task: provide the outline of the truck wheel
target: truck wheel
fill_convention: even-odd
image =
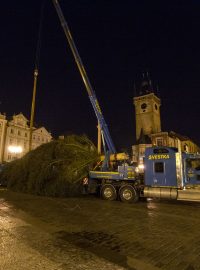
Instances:
[[[116,200],[117,196],[117,194],[116,190],[114,186],[110,184],[106,184],[102,186],[101,191],[101,197],[105,200],[109,200],[111,201]]]
[[[133,186],[129,185],[125,185],[121,187],[119,191],[119,195],[122,202],[128,202],[126,203],[137,202],[139,200],[139,196],[137,192]]]

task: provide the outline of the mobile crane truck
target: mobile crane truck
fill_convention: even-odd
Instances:
[[[119,199],[124,202],[136,202],[140,198],[153,198],[195,201],[200,201],[200,154],[182,153],[180,147],[176,148],[162,147],[148,147],[145,152],[144,165],[144,174],[138,174],[137,168],[128,164],[128,156],[123,153],[117,153],[94,91],[92,87],[83,64],[76,47],[71,33],[60,6],[58,0],[52,0],[56,10],[65,34],[71,49],[91,102],[101,129],[101,133],[104,151],[105,156],[103,162],[93,170],[89,172],[89,176],[88,189],[90,193],[99,193],[103,199],[110,200],[114,200]],[[118,167],[114,169],[114,165]]]

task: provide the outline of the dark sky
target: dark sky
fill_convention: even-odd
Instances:
[[[128,147],[135,142],[135,121],[133,104],[134,88],[134,81],[139,83],[142,72],[149,70],[154,86],[159,85],[159,90],[162,103],[161,111],[162,131],[168,131],[172,130],[190,137],[200,144],[200,130],[199,126],[200,104],[200,6],[199,0],[181,1],[128,1],[60,0],[61,7],[68,23],[91,82],[95,91],[114,142],[119,150],[124,147]],[[66,133],[84,133],[96,141],[97,132],[96,127],[97,121],[80,76],[62,29],[54,7],[51,0],[47,0],[45,5],[43,25],[38,87],[37,92],[35,121],[39,125],[43,125],[55,136]],[[40,18],[41,0],[28,1],[22,0],[20,1],[3,1],[1,5],[0,28],[1,37],[0,68],[1,112],[5,112],[9,116],[21,112],[29,119],[33,85],[33,73]]]

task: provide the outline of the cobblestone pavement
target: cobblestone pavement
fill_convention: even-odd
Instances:
[[[195,270],[200,269],[200,204],[184,202],[155,201],[141,202],[134,204],[124,204],[120,202],[107,202],[94,197],[70,198],[65,199],[47,198],[15,193],[0,188],[0,269],[4,270],[43,269],[53,270],[62,269],[85,269],[89,270],[96,269],[121,270],[126,269],[149,270],[163,269],[170,270]]]

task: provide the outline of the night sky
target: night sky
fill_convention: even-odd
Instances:
[[[173,131],[191,137],[196,143],[200,144],[200,130],[199,125],[200,105],[200,4],[198,0],[182,1],[125,1],[60,0],[60,4],[91,82],[95,91],[114,142],[118,150],[129,147],[135,143],[135,122],[133,102],[134,92],[134,80],[138,86],[143,72],[148,71],[155,87],[159,89],[159,94],[162,102],[161,111],[162,131]],[[41,39],[42,43],[41,48],[37,93],[35,119],[37,126],[44,126],[55,136],[73,133],[86,134],[95,141],[97,137],[97,121],[78,70],[51,0],[46,0]],[[8,117],[21,112],[29,119],[30,114],[33,84],[33,75],[40,18],[41,1],[36,0],[28,1],[23,0],[19,1],[2,1],[1,6],[0,27],[1,39],[0,62],[1,60],[0,70],[1,112],[6,112]]]

